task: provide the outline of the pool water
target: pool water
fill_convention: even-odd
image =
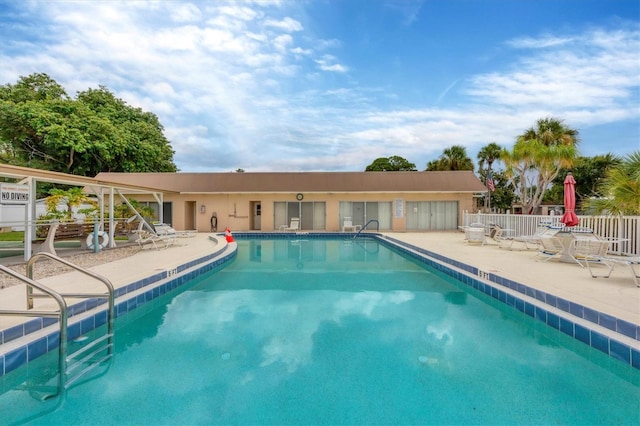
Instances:
[[[640,372],[530,318],[372,240],[278,240],[240,240],[236,261],[222,269],[196,279],[177,294],[167,295],[117,320],[116,353],[113,363],[99,376],[67,391],[64,398],[42,402],[19,389],[0,394],[0,423],[61,424],[239,424],[244,425],[441,424],[638,424],[640,420]],[[8,375],[33,380],[39,370],[55,367],[55,356],[48,356]]]

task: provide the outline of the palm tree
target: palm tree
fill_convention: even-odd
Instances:
[[[635,151],[627,156],[620,165],[612,169],[602,183],[600,192],[604,195],[604,198],[599,198],[586,201],[583,206],[594,208],[597,214],[605,212],[610,214],[627,215],[640,215],[640,151]]]
[[[495,161],[499,159],[502,149],[499,145],[494,142],[487,145],[480,150],[477,156],[478,160],[478,164],[479,172],[483,167],[486,161],[487,164],[487,179],[490,174],[492,169],[492,165]],[[491,192],[485,198],[484,202],[485,208],[490,208],[491,202]],[[487,183],[485,178],[485,180],[485,186]]]
[[[502,150],[501,157],[507,167],[506,171],[521,201],[523,212],[532,214],[537,210],[549,186],[559,173],[561,169],[571,167],[577,155],[578,131],[565,126],[561,120],[551,118],[539,119],[535,128],[530,128],[518,137],[512,151]]]
[[[465,170],[474,170],[474,165],[472,160],[468,157],[465,146],[455,145],[448,148],[444,149],[443,153],[438,160],[434,160],[429,162],[426,169],[428,171]]]
[[[89,213],[93,213],[97,210],[97,205],[96,201],[83,192],[81,187],[73,187],[68,189],[63,189],[55,188],[50,191],[50,195],[45,199],[45,203],[47,210],[46,218],[54,218],[69,221],[73,220],[74,209],[85,203],[93,206],[81,212],[85,214]],[[67,207],[62,211],[58,211],[58,205],[63,204]]]

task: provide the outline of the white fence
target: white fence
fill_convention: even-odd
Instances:
[[[24,231],[27,205],[0,205],[0,228],[7,229],[9,228],[13,231]],[[36,200],[35,209],[35,219],[47,213],[47,208],[44,199]],[[77,213],[77,210],[90,208],[94,206],[88,204],[82,204],[74,209],[72,217],[77,220],[84,220],[85,216],[81,213]],[[66,204],[60,203],[57,207],[57,211],[66,211],[67,207]],[[32,224],[50,224],[49,220],[44,221],[36,219]]]
[[[617,254],[635,256],[640,255],[640,216],[578,216],[580,223],[576,226],[592,229],[596,235],[605,238],[620,241],[612,245],[610,252]],[[463,216],[463,225],[467,226],[472,223],[483,223],[488,230],[491,224],[495,224],[503,228],[514,230],[515,235],[531,235],[535,233],[537,227],[543,225],[560,225],[561,216],[533,215],[501,214],[469,213],[465,212]]]

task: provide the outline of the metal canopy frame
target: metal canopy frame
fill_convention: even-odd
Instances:
[[[109,227],[111,234],[115,230],[113,213],[114,201],[114,196],[116,192],[134,212],[139,219],[143,221],[144,225],[150,229],[150,225],[143,218],[131,205],[128,199],[123,195],[122,190],[129,194],[151,194],[161,207],[163,203],[164,195],[168,191],[155,188],[111,182],[100,179],[73,175],[57,172],[10,165],[0,165],[0,177],[17,179],[17,184],[24,184],[28,186],[29,195],[25,213],[24,260],[28,261],[32,254],[32,242],[35,232],[35,226],[34,222],[36,201],[36,186],[38,182],[52,183],[83,187],[85,192],[92,192],[99,198],[99,222],[103,225],[105,214],[105,198],[108,194],[108,214]],[[109,242],[109,248],[115,247],[114,235],[110,235]],[[159,220],[163,222],[162,208],[159,208]]]

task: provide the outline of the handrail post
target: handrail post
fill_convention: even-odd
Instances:
[[[377,232],[379,232],[379,221],[375,219],[371,219],[358,231],[354,237],[354,241],[360,234],[360,233],[364,231],[367,227],[367,226],[373,222],[375,222],[377,226],[376,229]]]

